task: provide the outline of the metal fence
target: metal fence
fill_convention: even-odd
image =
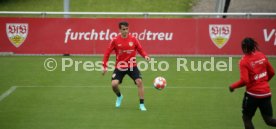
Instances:
[[[218,17],[223,16],[240,17],[244,17],[248,18],[255,17],[268,17],[274,18],[276,17],[276,13],[253,13],[249,12],[239,13],[224,13],[204,12],[37,12],[17,11],[0,11],[0,16],[7,16],[26,15],[37,15],[43,17],[45,17],[53,15],[61,15],[65,17],[72,16],[86,15],[93,16],[107,17],[110,16],[138,16],[146,18],[148,18],[152,16],[158,17],[159,16],[181,16],[200,17]]]

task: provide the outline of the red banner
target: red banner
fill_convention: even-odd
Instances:
[[[173,55],[177,54],[202,55],[238,55],[242,54],[240,43],[244,37],[253,37],[259,44],[261,51],[268,55],[276,55],[276,19],[194,19],[190,18],[184,19],[178,19],[174,18],[170,19],[158,19],[128,18],[124,19],[114,18],[33,18],[6,18],[2,17],[0,20],[0,52],[12,52],[16,54],[103,54],[111,39],[118,34],[118,22],[123,21],[128,21],[130,25],[130,31],[140,42],[148,54],[164,54]]]

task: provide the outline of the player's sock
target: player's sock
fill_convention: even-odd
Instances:
[[[116,93],[117,97],[120,97],[122,95],[120,94],[122,93],[118,92]]]
[[[112,86],[113,93],[114,92],[117,96],[118,97],[122,96],[121,95],[120,90],[119,91],[118,87],[113,86],[115,87]]]
[[[140,104],[144,104],[144,99],[140,99]]]

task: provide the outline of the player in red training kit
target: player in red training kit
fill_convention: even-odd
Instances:
[[[120,107],[123,97],[124,96],[120,93],[119,86],[123,79],[126,74],[130,76],[134,81],[138,88],[138,93],[140,101],[139,107],[141,111],[146,111],[146,109],[144,103],[144,89],[140,72],[137,67],[136,60],[136,51],[138,51],[140,55],[142,55],[149,62],[150,58],[142,48],[138,40],[130,34],[129,35],[128,24],[127,22],[120,22],[119,24],[120,34],[112,40],[109,46],[104,55],[103,62],[103,76],[107,71],[107,63],[110,55],[113,50],[115,51],[116,56],[116,60],[115,69],[112,76],[112,83],[111,81],[112,88],[114,92],[117,96],[117,98],[115,106],[118,108]]]
[[[242,110],[243,116],[242,116],[245,128],[246,129],[254,129],[253,122],[252,124],[252,119],[258,107],[260,110],[263,118],[267,125],[271,126],[276,127],[276,119],[273,119],[273,113],[271,101],[271,90],[268,81],[270,81],[274,75],[274,70],[267,58],[264,54],[259,51],[257,42],[250,38],[246,38],[242,41],[241,45],[244,55],[241,59],[239,64],[240,70],[240,80],[232,84],[229,88],[230,92],[233,92],[237,88],[241,87],[246,86],[246,91],[243,100]]]

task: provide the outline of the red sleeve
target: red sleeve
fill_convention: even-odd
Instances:
[[[267,58],[267,69],[268,81],[270,81],[275,74],[275,72],[272,66],[268,60]]]
[[[146,55],[147,57],[147,54],[143,49],[141,45],[137,39],[135,39],[136,47],[139,54],[140,54],[144,59]]]
[[[242,87],[248,83],[249,83],[249,79],[248,70],[246,66],[246,63],[242,60],[241,60],[239,65],[240,69],[240,80],[236,82],[231,85],[231,88],[235,89],[236,88]]]
[[[103,61],[102,60],[103,64],[103,68],[106,68],[107,67],[107,63],[109,59],[110,55],[113,50],[115,46],[114,44],[115,40],[113,39],[109,45],[107,49],[104,54]]]

